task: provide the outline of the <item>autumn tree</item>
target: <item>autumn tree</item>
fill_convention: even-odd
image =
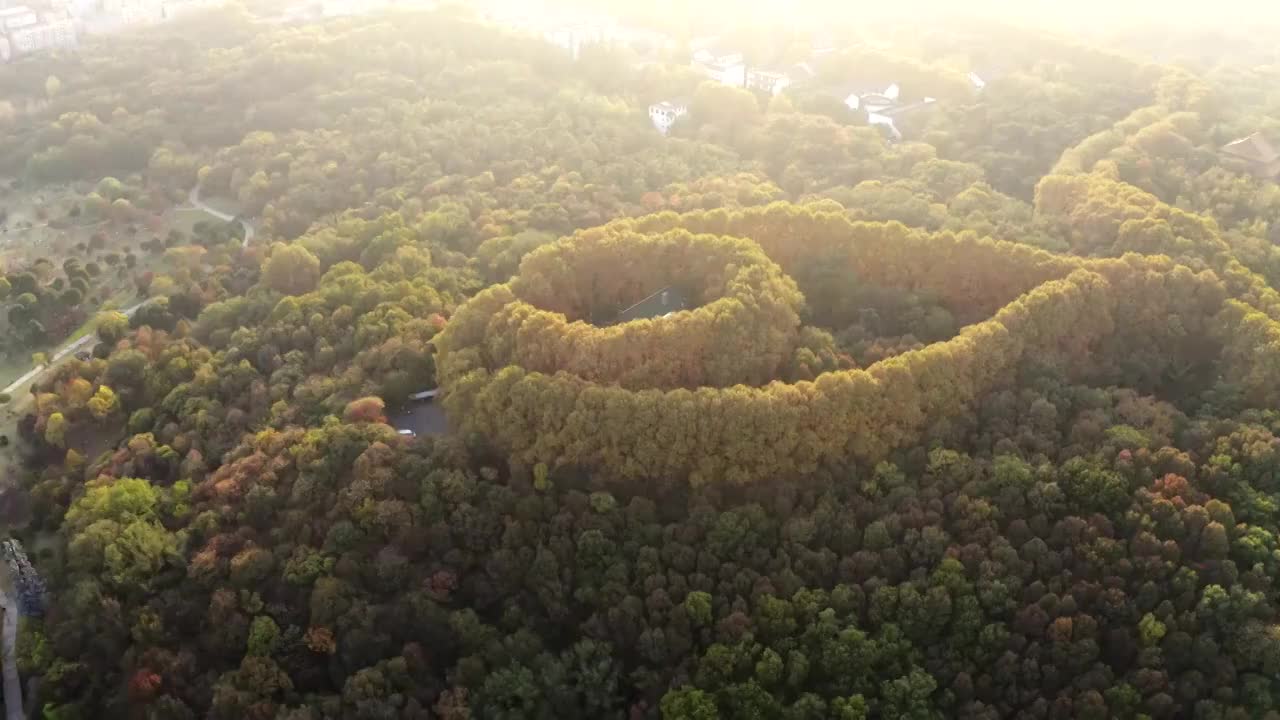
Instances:
[[[348,403],[344,411],[344,419],[348,422],[377,423],[384,423],[388,420],[385,415],[385,404],[380,397],[364,397]]]
[[[286,294],[302,294],[314,288],[320,276],[320,264],[318,259],[304,247],[297,245],[278,244],[272,247],[271,254],[264,264],[263,273],[269,286],[276,291]]]

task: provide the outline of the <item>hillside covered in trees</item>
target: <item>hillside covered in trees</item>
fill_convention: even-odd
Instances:
[[[835,17],[812,28],[660,17],[624,2],[609,5],[650,40],[592,44],[575,55],[499,15],[463,5],[293,23],[237,5],[0,68],[0,175],[15,188],[63,187],[112,241],[110,266],[139,305],[96,320],[88,350],[52,361],[6,405],[16,460],[0,490],[0,515],[48,586],[43,615],[21,618],[18,668],[40,718],[715,720],[1280,719],[1280,173],[1279,64],[1254,35],[1201,27],[1178,37],[1118,27],[1091,37],[993,22],[867,23]],[[78,324],[94,272],[87,257],[54,269],[0,268],[0,307],[23,332]],[[708,80],[688,60],[708,29],[759,66],[808,65],[813,77],[777,93]],[[189,211],[201,195],[233,208],[234,221],[152,236],[162,214]],[[869,82],[911,107],[889,133],[847,90]],[[651,124],[650,105],[684,96],[688,111],[664,134]],[[428,407],[441,426],[413,425]]]

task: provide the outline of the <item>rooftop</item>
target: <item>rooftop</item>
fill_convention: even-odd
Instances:
[[[685,309],[688,305],[682,291],[669,285],[621,312],[615,319],[612,324],[618,324],[640,319],[649,319],[659,317]]]
[[[843,101],[847,98],[853,96],[864,98],[873,96],[888,97],[887,90],[880,80],[858,80],[835,84],[825,84],[818,87],[817,91],[837,98]]]
[[[684,97],[679,97],[658,101],[653,103],[652,107],[658,107],[668,109],[673,109],[687,108],[689,104],[689,99]]]
[[[1280,159],[1280,155],[1266,138],[1260,133],[1254,133],[1246,137],[1236,140],[1222,147],[1222,152],[1248,161],[1264,163],[1270,163]]]
[[[897,105],[879,110],[879,114],[884,116],[891,117],[908,113],[924,108],[932,106],[936,103],[936,99],[932,98],[926,98],[917,102]]]

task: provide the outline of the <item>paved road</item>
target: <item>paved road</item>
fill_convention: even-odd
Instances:
[[[188,198],[190,204],[225,222],[232,222],[238,219],[234,216],[218,210],[200,200],[200,184],[198,183],[190,192]],[[244,237],[241,247],[247,247],[255,235],[255,228],[246,220],[240,217],[239,221],[244,231]]]
[[[3,647],[0,653],[0,661],[3,665],[3,690],[6,713],[6,720],[24,720],[24,716],[21,685],[17,668],[16,640],[18,631],[18,606],[9,594],[0,590],[0,606],[3,610]]]
[[[63,347],[51,356],[47,365],[42,367],[35,367],[1,391],[11,395],[15,395],[22,386],[36,378],[46,369],[56,364],[63,359],[89,345],[97,337],[93,332]],[[147,299],[121,311],[128,317],[132,317],[139,309],[151,300]]]
[[[231,222],[237,220],[234,216],[218,210],[204,203],[199,197],[199,183],[189,192],[189,201],[194,206],[225,222]],[[90,334],[83,337],[57,351],[50,358],[49,366],[53,365],[70,355],[84,348],[92,341],[94,336]],[[36,367],[32,369],[5,388],[0,391],[12,395],[16,393],[20,387],[38,377],[45,368]],[[238,219],[244,230],[244,239],[241,247],[247,247],[256,234],[253,225],[244,219]],[[125,315],[130,317],[149,300],[138,303],[123,311]]]
[[[391,419],[391,425],[398,430],[412,430],[417,436],[436,436],[448,434],[448,420],[441,406],[436,402],[414,402],[395,414]]]

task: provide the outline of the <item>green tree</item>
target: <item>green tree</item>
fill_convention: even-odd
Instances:
[[[107,385],[100,385],[92,398],[87,401],[87,407],[95,419],[103,421],[115,415],[120,409],[119,400],[113,391]]]
[[[247,655],[270,656],[275,650],[279,641],[280,631],[274,620],[270,616],[261,615],[254,618],[250,628],[246,651]]]
[[[711,624],[712,616],[712,599],[710,594],[702,591],[695,591],[686,596],[684,603],[686,611],[693,622],[699,626],[706,627]]]
[[[664,720],[718,720],[721,716],[712,697],[700,689],[689,687],[685,687],[680,689],[668,691],[662,698],[660,708]]]
[[[278,243],[272,246],[271,253],[263,266],[263,274],[268,286],[279,292],[290,295],[299,295],[310,291],[315,288],[320,276],[320,262],[314,255],[301,245]]]
[[[55,412],[47,418],[44,435],[45,441],[56,447],[65,447],[66,441],[67,421],[61,412]]]
[[[124,338],[129,329],[129,318],[122,313],[113,311],[99,313],[95,318],[95,322],[99,339],[109,345],[114,345]]]

